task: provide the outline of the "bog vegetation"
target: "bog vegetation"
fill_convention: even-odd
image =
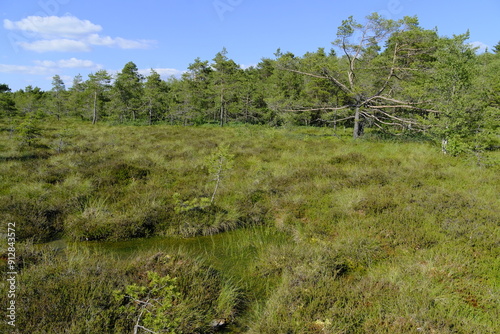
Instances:
[[[163,81],[154,71],[144,79],[131,61],[114,79],[104,70],[91,74],[86,82],[79,76],[68,90],[56,75],[53,89],[47,92],[31,87],[12,93],[5,84],[0,94],[0,221],[16,223],[18,278],[16,328],[3,324],[2,332],[23,333],[403,333],[499,333],[500,287],[500,174],[498,148],[500,51],[478,55],[465,42],[467,36],[439,37],[436,31],[422,29],[414,17],[394,22],[373,14],[361,25],[351,18],[341,23],[335,43],[340,54],[320,49],[300,57],[278,51],[275,59],[263,59],[256,67],[242,69],[222,51],[210,62],[196,59],[184,76]],[[113,251],[124,239],[134,246],[124,254]],[[0,303],[6,306],[8,285],[1,282]]]

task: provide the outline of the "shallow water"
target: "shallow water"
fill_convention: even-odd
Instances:
[[[234,230],[210,236],[201,236],[188,238],[178,237],[158,237],[135,239],[120,241],[104,241],[70,242],[63,240],[57,240],[45,245],[62,249],[69,246],[112,255],[120,259],[126,260],[144,254],[155,252],[163,252],[167,253],[180,251],[190,254],[195,257],[203,259],[216,268],[228,274],[236,274],[240,270],[244,270],[249,263],[255,260],[272,245],[277,245],[289,242],[291,238],[286,234],[278,231],[274,228],[260,226]]]
[[[245,291],[245,295],[249,302],[259,304],[269,292],[273,290],[278,278],[271,275],[252,275],[249,269],[265,259],[270,247],[274,247],[291,242],[291,238],[288,234],[278,231],[273,227],[258,226],[230,231],[211,236],[202,236],[189,238],[175,237],[156,237],[113,242],[105,241],[79,242],[70,242],[63,240],[57,240],[44,245],[61,249],[68,247],[89,251],[89,256],[98,256],[102,254],[107,254],[124,261],[146,254],[151,254],[156,252],[175,253],[180,251],[204,262],[220,272],[223,276]],[[251,321],[252,313],[250,303],[248,309],[239,315],[239,322],[228,325],[221,333],[243,333],[246,322]]]

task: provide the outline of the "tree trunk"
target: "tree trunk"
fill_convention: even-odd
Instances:
[[[447,150],[448,142],[447,138],[443,138],[442,140],[442,144],[441,146],[442,152],[443,154],[447,154],[448,153]]]
[[[221,95],[221,100],[220,117],[220,126],[223,127],[224,125],[224,97],[222,93]]]
[[[152,102],[150,99],[149,108],[149,126],[153,125],[152,124]]]
[[[95,91],[94,94],[94,98],[93,115],[92,124],[96,124],[97,118],[97,91]]]
[[[359,106],[356,106],[355,113],[354,124],[353,137],[354,139],[359,138],[362,134],[362,126],[360,123],[360,113]]]

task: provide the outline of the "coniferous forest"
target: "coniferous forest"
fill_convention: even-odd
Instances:
[[[341,24],[331,50],[322,48],[299,56],[277,49],[274,59],[264,58],[256,66],[243,69],[227,55],[225,48],[211,60],[194,59],[180,79],[173,77],[164,82],[154,70],[147,76],[139,75],[137,66],[132,62],[127,63],[119,73],[113,75],[104,70],[89,74],[87,79],[77,75],[68,89],[58,75],[54,76],[51,91],[46,91],[30,86],[12,93],[6,83],[1,86],[1,105],[3,117],[50,118],[80,117],[93,123],[104,122],[115,124],[161,124],[189,125],[237,123],[241,124],[296,125],[327,127],[351,127],[355,138],[363,135],[365,129],[369,128],[382,135],[421,136],[446,143],[444,148],[455,154],[469,150],[478,151],[498,148],[498,137],[494,134],[498,126],[499,89],[498,84],[500,42],[494,49],[479,55],[467,42],[468,33],[451,37],[440,37],[436,30],[427,30],[420,27],[417,18],[408,17],[399,21],[385,20],[374,13],[362,25],[350,17]]]
[[[153,70],[145,77],[132,60],[116,75],[102,69],[85,77],[76,76],[69,87],[55,74],[50,91],[31,86],[13,92],[7,83],[0,84],[0,216],[7,245],[2,251],[0,264],[5,272],[16,272],[15,326],[2,321],[7,333],[499,333],[500,301],[500,170],[500,45],[481,54],[468,43],[468,33],[451,37],[420,27],[416,16],[393,22],[373,13],[364,20],[346,19],[340,25],[330,50],[320,48],[299,56],[278,48],[273,58],[264,58],[255,66],[243,68],[231,59],[225,47],[210,60],[195,59],[181,76],[164,80]],[[8,281],[0,285],[2,309],[11,305]]]

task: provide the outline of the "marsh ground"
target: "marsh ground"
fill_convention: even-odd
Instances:
[[[0,151],[0,209],[2,222],[16,221],[19,271],[17,333],[131,333],[141,310],[123,295],[129,285],[149,287],[148,271],[175,278],[171,283],[173,294],[163,296],[163,311],[155,315],[161,326],[182,333],[208,333],[214,331],[213,321],[223,319],[227,332],[276,333],[498,333],[500,312],[500,173],[493,156],[480,160],[445,156],[429,143],[368,139],[354,141],[346,134],[323,128],[271,128],[256,126],[206,127],[90,125],[74,121],[61,121],[41,126],[42,137],[31,146],[20,148],[9,124],[2,124]],[[202,199],[211,197],[215,184],[207,158],[222,144],[229,145],[234,165],[225,171],[214,201],[211,205]],[[125,258],[111,249],[122,242],[134,244]],[[39,245],[62,238],[68,246],[62,248]],[[2,282],[1,300],[6,303],[6,282]],[[179,240],[167,245],[152,240]]]

